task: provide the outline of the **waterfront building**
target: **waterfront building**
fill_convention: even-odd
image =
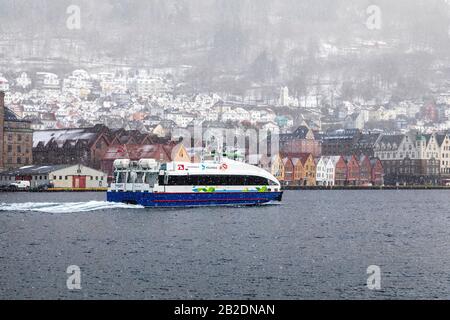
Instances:
[[[0,92],[0,170],[7,169],[11,169],[31,164],[33,160],[32,154],[33,132],[31,128],[31,122],[21,119],[9,109],[5,107],[4,92]]]
[[[285,173],[283,160],[282,156],[278,153],[272,158],[270,170],[271,174],[276,177],[279,181],[284,181],[284,173]]]
[[[371,169],[371,181],[372,185],[376,186],[380,186],[384,185],[384,169],[381,160],[378,158],[372,158],[370,159]]]
[[[333,186],[334,184],[334,167],[333,162],[330,157],[323,156],[318,159],[316,166],[316,184],[319,186]]]
[[[434,135],[427,135],[411,132],[404,135],[382,135],[376,145],[374,150],[375,156],[379,158],[382,162],[385,173],[384,181],[388,184],[437,184],[439,181],[440,161],[438,157],[440,153],[437,149],[438,144]]]
[[[34,164],[41,165],[76,164],[80,164],[100,170],[101,161],[102,157],[110,144],[108,137],[108,129],[100,124],[90,128],[74,129],[64,129],[37,131],[33,132],[33,156]]]
[[[334,170],[334,185],[339,186],[343,186],[346,184],[347,178],[347,164],[345,160],[342,156],[331,156],[330,158],[333,164]]]
[[[327,184],[325,182],[327,174],[326,171],[326,164],[330,158],[322,156],[317,160],[316,167],[316,182],[318,186],[323,186]]]
[[[371,164],[370,157],[365,155],[363,155],[359,157],[360,176],[359,183],[359,184],[364,186],[372,183],[372,166]]]
[[[63,165],[43,166],[39,165],[27,166],[7,171],[0,173],[0,185],[6,186],[16,181],[29,181],[31,188],[51,187],[68,189],[75,188],[79,189],[107,187],[107,177],[106,173],[85,166],[80,164],[75,165]]]
[[[316,184],[316,164],[313,156],[309,153],[303,153],[298,155],[301,161],[301,163],[303,167],[303,175],[299,181],[299,185],[308,186],[315,186]]]
[[[283,180],[281,181],[280,182],[286,185],[290,185],[294,183],[294,166],[292,161],[291,158],[287,157],[285,157],[282,159],[283,163],[283,167],[284,171]]]
[[[352,156],[345,156],[344,158],[347,164],[347,176],[346,183],[347,185],[356,186],[360,185],[361,181],[361,170],[359,162],[356,156],[354,155],[350,155]]]
[[[436,137],[438,145],[440,152],[439,161],[440,159],[440,172],[441,176],[445,179],[450,179],[450,135],[448,132],[446,133],[437,134]]]

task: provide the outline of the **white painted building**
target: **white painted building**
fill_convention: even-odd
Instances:
[[[336,165],[340,158],[339,156],[335,156],[327,157],[322,156],[319,160],[316,167],[316,182],[318,186],[334,186],[335,182],[335,169]]]
[[[36,86],[38,89],[51,90],[55,90],[60,89],[60,81],[59,77],[55,74],[54,73],[42,72],[37,72],[36,75]]]
[[[443,134],[437,135],[437,139],[439,148],[440,172],[441,174],[445,175],[450,176],[450,135],[448,132],[447,134]]]
[[[16,85],[21,88],[24,89],[25,89],[31,86],[32,81],[31,80],[28,76],[28,74],[24,72],[23,71],[17,79],[16,77]]]
[[[70,189],[73,188],[79,189],[107,187],[107,173],[102,172],[82,165],[61,165],[45,166],[36,165],[32,166],[27,166],[9,171],[1,172],[0,175],[0,185],[8,185],[15,181],[19,181],[23,180],[30,181],[31,188],[37,188],[45,186],[49,187]]]

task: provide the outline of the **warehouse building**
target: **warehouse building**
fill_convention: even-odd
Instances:
[[[107,187],[107,174],[103,172],[81,165],[61,165],[45,166],[35,165],[33,166],[27,166],[12,170],[3,172],[0,173],[0,186],[6,186],[16,181],[22,181],[20,180],[30,181],[30,187],[33,188],[49,187],[58,188],[75,188],[79,189]]]

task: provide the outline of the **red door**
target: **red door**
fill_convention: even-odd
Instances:
[[[79,188],[83,189],[86,188],[86,176],[73,176],[73,188]]]

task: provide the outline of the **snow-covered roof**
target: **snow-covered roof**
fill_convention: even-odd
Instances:
[[[67,129],[63,130],[55,130],[35,131],[33,134],[33,147],[37,147],[38,144],[42,142],[45,146],[51,141],[56,141],[60,147],[68,140],[76,141],[79,140],[90,140],[96,137],[97,133],[93,132],[89,132],[84,129]]]

